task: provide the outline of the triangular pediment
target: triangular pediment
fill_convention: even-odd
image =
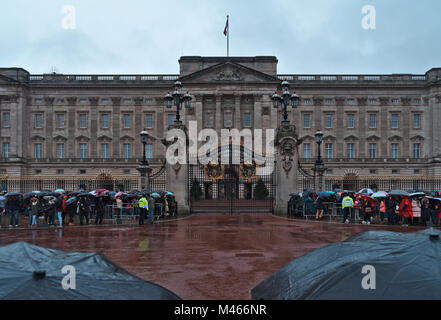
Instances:
[[[60,135],[57,135],[53,137],[53,140],[56,141],[65,141],[69,140],[65,137]]]
[[[108,136],[103,134],[104,135],[100,135],[97,139],[100,141],[112,141],[112,138]]]
[[[345,141],[351,141],[358,140],[358,137],[357,137],[353,135],[350,135],[344,138]]]
[[[180,78],[180,81],[185,82],[199,82],[222,83],[269,83],[273,82],[278,84],[280,82],[278,78],[259,71],[233,62],[227,62],[218,64],[196,72],[184,76]]]

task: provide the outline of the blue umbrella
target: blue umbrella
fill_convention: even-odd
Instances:
[[[327,198],[325,197],[330,197],[331,195],[331,193],[327,192],[319,192],[318,195],[319,197],[323,197]]]
[[[157,193],[155,192],[150,195],[153,197],[158,198],[161,196]]]
[[[166,194],[168,196],[172,196],[175,194],[172,192],[167,191]]]
[[[5,197],[1,196],[0,197],[0,201],[4,201],[7,200]]]
[[[61,189],[57,189],[53,192],[58,193],[65,193],[65,190]]]

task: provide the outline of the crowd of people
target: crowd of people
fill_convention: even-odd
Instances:
[[[373,223],[380,224],[396,225],[400,224],[405,227],[412,225],[428,226],[430,224],[434,226],[439,226],[441,219],[441,199],[439,193],[435,193],[429,196],[421,192],[410,194],[403,193],[402,195],[397,194],[391,195],[385,193],[383,197],[376,197],[374,198],[367,194],[362,194],[354,192],[333,192],[327,196],[320,196],[320,193],[316,193],[312,191],[306,191],[302,194],[298,194],[292,195],[288,205],[288,216],[300,215],[305,216],[315,216],[316,221],[324,218],[326,211],[334,210],[338,216],[342,216],[342,222],[347,224],[358,222],[369,225]]]
[[[9,228],[20,228],[20,221],[22,227],[53,226],[57,227],[94,224],[98,225],[103,224],[105,218],[115,218],[118,224],[122,223],[122,216],[130,216],[139,220],[139,224],[143,226],[146,219],[152,224],[155,218],[173,216],[177,215],[177,203],[172,193],[158,191],[154,193],[140,192],[124,193],[119,191],[114,197],[109,191],[96,193],[82,190],[75,192],[66,192],[60,189],[57,193],[48,191],[42,192],[38,191],[25,194],[0,192],[0,229],[3,225],[8,226],[5,220],[9,220]]]

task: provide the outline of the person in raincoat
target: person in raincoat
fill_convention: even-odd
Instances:
[[[310,195],[311,194],[307,194],[304,198],[303,200],[304,212],[305,215],[312,215],[315,213],[314,210],[314,203]]]
[[[409,224],[410,219],[412,219],[413,218],[412,205],[410,200],[409,197],[405,196],[403,196],[398,210],[398,214],[403,217],[404,217],[404,222],[402,226],[406,228]]]
[[[411,202],[412,206],[413,220],[412,224],[417,223],[418,223],[420,218],[421,218],[421,203],[418,197],[413,197]]]
[[[85,219],[86,225],[89,225],[89,215],[90,209],[88,201],[87,201],[86,197],[80,197],[80,200],[78,201],[77,208],[77,212],[79,213],[80,221],[80,225],[83,225],[83,216]]]
[[[165,216],[169,216],[170,214],[170,213],[167,197],[165,195],[163,197],[165,209]]]
[[[427,226],[427,222],[430,221],[431,213],[430,204],[429,199],[425,198],[424,197],[421,201],[421,219],[425,226]]]
[[[37,197],[32,197],[30,201],[30,209],[31,223],[31,227],[33,226],[37,226],[37,218],[40,213],[42,210],[40,202]]]
[[[95,225],[102,224],[103,222],[104,215],[105,203],[104,198],[101,196],[96,199],[96,207],[95,205],[96,212]]]

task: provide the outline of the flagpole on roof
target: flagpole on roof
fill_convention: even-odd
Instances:
[[[227,57],[229,57],[229,15],[227,15],[227,20],[225,29],[224,34],[226,35],[227,39]]]

